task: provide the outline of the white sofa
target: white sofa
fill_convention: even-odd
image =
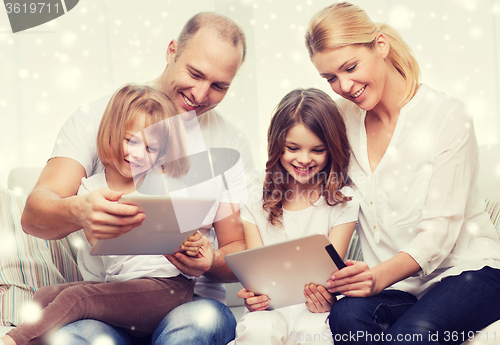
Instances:
[[[8,179],[8,189],[0,188],[0,217],[0,235],[5,249],[8,245],[5,241],[5,228],[11,225],[22,243],[13,243],[19,254],[25,241],[33,241],[26,250],[30,254],[34,251],[42,251],[41,256],[45,256],[46,265],[53,266],[53,273],[51,277],[44,277],[54,283],[75,279],[78,273],[74,271],[74,253],[68,242],[54,241],[46,241],[35,239],[23,234],[18,234],[21,230],[19,221],[26,195],[33,187],[41,170],[40,168],[13,168]],[[17,276],[23,281],[13,283],[5,279],[8,262],[2,254],[2,243],[0,243],[0,335],[5,334],[11,327],[2,324],[6,314],[19,314],[20,304],[25,303],[36,288],[44,285],[40,277],[40,269],[34,273],[29,271],[29,265],[22,268],[23,272]],[[483,146],[480,150],[480,168],[479,186],[486,199],[492,200],[487,206],[497,220],[496,227],[500,227],[500,203],[492,202],[500,199],[500,144]],[[480,337],[476,337],[473,341],[467,341],[462,345],[500,344],[500,319],[483,330]],[[236,297],[236,293],[242,286],[238,283],[226,284],[227,294],[227,303],[238,320],[244,309],[242,301]],[[8,295],[13,290],[18,291]],[[10,205],[6,211],[6,204]]]

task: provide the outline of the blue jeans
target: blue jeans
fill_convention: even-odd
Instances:
[[[492,344],[500,342],[500,334],[477,334],[473,333],[500,319],[500,270],[486,267],[477,271],[467,271],[458,276],[450,276],[435,285],[419,300],[409,293],[396,290],[385,290],[381,293],[367,298],[342,298],[332,306],[329,321],[335,345],[351,344],[460,344],[467,340],[481,335],[486,341],[486,335]],[[493,337],[498,337],[495,343]]]
[[[108,325],[96,320],[80,320],[63,327],[57,332],[52,345],[90,345],[98,343],[98,339],[107,338],[111,341],[102,341],[103,344],[124,345],[143,345],[209,344],[224,345],[235,338],[236,321],[232,313],[227,306],[215,300],[202,298],[181,305],[171,311],[158,326],[152,336],[145,338],[134,338],[120,328]]]

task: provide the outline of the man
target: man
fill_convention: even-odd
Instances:
[[[77,110],[63,127],[59,135],[52,155],[41,174],[38,182],[28,198],[21,222],[24,230],[31,235],[46,239],[62,238],[81,229],[98,239],[103,239],[116,237],[141,224],[145,216],[134,206],[114,203],[124,194],[104,188],[85,195],[76,195],[81,179],[102,171],[103,167],[97,157],[96,136],[101,116],[108,101],[109,95]],[[195,111],[207,147],[224,147],[236,149],[241,155],[246,173],[254,166],[249,143],[235,127],[213,109],[221,102],[245,57],[246,46],[243,32],[230,18],[214,13],[206,12],[196,15],[187,22],[178,39],[170,42],[166,54],[167,65],[163,73],[149,84],[162,90],[170,97],[179,112]],[[211,297],[223,300],[224,294],[220,286],[213,288],[215,282],[235,281],[235,277],[224,262],[224,255],[244,249],[244,235],[239,219],[239,211],[230,212],[235,206],[222,202],[218,208],[214,227],[220,249],[214,251],[211,245],[205,240],[204,255],[194,258],[178,253],[168,258],[182,273],[192,276],[201,276],[194,293],[204,297]],[[200,299],[180,306],[171,312],[156,329],[152,342],[158,344],[225,344],[234,338],[235,321],[229,309],[222,303],[213,299]],[[111,337],[115,344],[129,344],[133,339],[123,330],[92,320],[82,320],[64,327],[60,332],[90,341],[104,335]]]

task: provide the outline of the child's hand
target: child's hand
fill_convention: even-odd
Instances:
[[[187,255],[193,257],[197,257],[198,255],[203,242],[202,239],[202,235],[198,230],[197,232],[186,240],[181,247],[182,251]]]
[[[253,292],[249,292],[245,289],[243,289],[238,292],[237,297],[245,299],[245,305],[250,312],[256,311],[260,311],[264,310],[268,308],[270,303],[270,300],[267,295],[258,295],[256,296]]]
[[[307,301],[305,306],[313,313],[318,313],[329,312],[333,304],[336,300],[336,298],[326,290],[326,288],[320,285],[316,285],[311,283],[311,284],[305,286],[304,291],[304,295]]]

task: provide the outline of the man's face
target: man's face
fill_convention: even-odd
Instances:
[[[177,41],[172,41],[168,47],[167,56],[168,65],[162,81],[168,95],[171,99],[179,112],[195,111],[199,115],[217,106],[225,96],[231,83],[237,72],[242,60],[242,48],[239,44],[236,48],[232,44],[223,41],[209,28],[201,28],[187,43],[179,55]]]

